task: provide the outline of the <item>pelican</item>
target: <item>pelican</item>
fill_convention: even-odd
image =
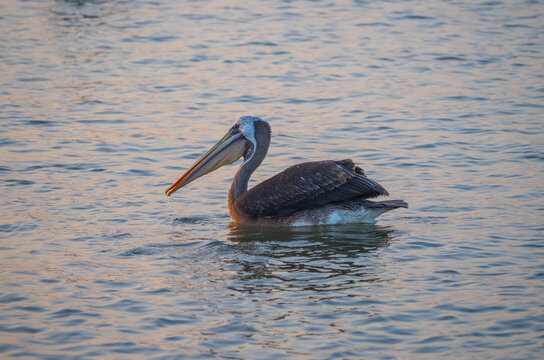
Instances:
[[[225,136],[207,152],[187,171],[165,191],[166,195],[171,196],[175,191],[202,176],[243,157],[243,161],[235,176],[229,192],[228,205],[230,216],[235,223],[254,225],[277,226],[292,226],[368,222],[385,212],[396,208],[409,207],[404,200],[372,201],[366,199],[389,194],[380,184],[366,177],[365,172],[350,159],[307,162],[292,166],[248,190],[248,182],[252,174],[260,165],[267,154],[271,137],[271,126],[259,117],[251,116],[242,116],[231,127]]]

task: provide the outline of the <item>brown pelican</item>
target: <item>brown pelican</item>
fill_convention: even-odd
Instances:
[[[362,169],[356,166],[351,159],[308,162],[295,165],[248,190],[248,182],[251,175],[262,162],[266,155],[270,144],[271,132],[270,125],[259,117],[243,116],[235,122],[225,136],[205,154],[166,191],[167,196],[198,178],[223,166],[235,162],[243,156],[244,160],[236,174],[229,192],[228,203],[230,215],[234,222],[255,225],[275,225],[291,226],[361,222],[372,220],[384,212],[401,207],[407,208],[407,203],[401,200],[394,200],[375,202],[366,199],[389,194],[381,185],[367,177]]]

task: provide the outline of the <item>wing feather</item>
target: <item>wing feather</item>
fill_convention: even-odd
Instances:
[[[366,177],[363,170],[355,165],[352,160],[347,159],[339,161],[326,161],[308,162],[295,165],[259,184],[238,198],[235,202],[235,206],[241,211],[250,216],[258,217],[267,216],[286,216],[303,209],[314,208],[355,199],[373,198],[382,195],[388,195],[387,191],[378,183]]]

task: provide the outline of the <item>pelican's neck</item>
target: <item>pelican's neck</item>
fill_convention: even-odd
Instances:
[[[255,170],[260,166],[266,155],[269,147],[271,134],[270,127],[265,121],[255,121],[254,126],[254,134],[255,142],[252,150],[248,151],[247,155],[244,155],[244,161],[237,172],[235,176],[229,192],[229,209],[233,205],[236,200],[247,191],[250,177]]]

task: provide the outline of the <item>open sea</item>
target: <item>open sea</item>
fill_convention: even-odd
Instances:
[[[446,0],[232,1],[121,0],[117,1],[3,0],[0,9],[0,359],[535,359],[544,357],[544,2],[528,0],[468,1]],[[258,115],[271,124],[273,133],[269,154],[250,182],[250,187],[294,164],[304,161],[351,158],[391,193],[390,199],[404,199],[411,207],[383,214],[376,223],[288,228],[251,228],[232,225],[227,208],[227,193],[238,164],[223,167],[166,198],[164,191],[242,115]]]

